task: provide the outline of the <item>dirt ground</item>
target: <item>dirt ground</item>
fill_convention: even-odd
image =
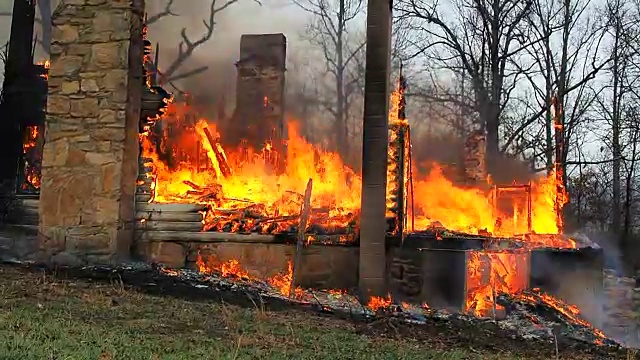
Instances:
[[[178,286],[154,286],[155,291],[149,291],[149,279],[126,277],[99,277],[93,279],[66,271],[45,272],[34,268],[0,265],[0,359],[322,359],[640,359],[637,353],[623,349],[600,348],[589,345],[518,340],[508,333],[491,324],[479,326],[463,322],[430,321],[427,325],[408,324],[392,317],[381,317],[373,321],[353,321],[281,304],[258,305],[226,296],[207,296],[203,293],[189,292]]]

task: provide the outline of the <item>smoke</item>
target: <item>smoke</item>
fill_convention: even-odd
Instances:
[[[308,17],[302,10],[283,0],[266,1],[263,5],[251,0],[241,0],[216,14],[213,37],[197,48],[191,57],[183,63],[175,75],[205,66],[209,69],[195,76],[176,81],[176,86],[207,103],[212,104],[223,98],[232,106],[235,99],[235,84],[236,70],[234,65],[239,56],[240,37],[244,34],[273,33],[283,33],[287,36],[288,48],[306,46],[298,39],[298,35],[304,27]],[[179,45],[182,40],[181,29],[185,28],[189,41],[196,41],[204,35],[206,30],[203,20],[208,21],[211,1],[199,0],[201,1],[176,1],[172,11],[180,16],[167,16],[149,26],[148,36],[152,44],[159,43],[160,47],[159,65],[161,70],[166,68],[177,58]],[[147,12],[152,15],[165,9],[165,0],[147,1]],[[223,2],[218,1],[218,7]]]
[[[427,132],[412,132],[412,151],[413,161],[418,167],[420,173],[426,173],[434,162],[443,167],[444,173],[449,179],[455,183],[461,184],[465,182],[464,176],[465,139],[451,129],[444,126],[439,127],[433,127]],[[498,165],[491,175],[492,183],[508,185],[514,182],[525,184],[536,179],[536,175],[531,170],[529,164],[517,158],[501,155],[497,160]]]

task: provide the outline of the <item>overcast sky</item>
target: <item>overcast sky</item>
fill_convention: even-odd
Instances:
[[[239,48],[239,39],[242,34],[261,33],[283,33],[287,36],[289,52],[301,52],[299,48],[304,45],[298,40],[298,35],[303,31],[310,16],[293,4],[291,0],[261,0],[262,6],[252,0],[239,0],[238,2],[222,12],[216,17],[216,29],[213,39],[197,50],[192,61],[199,64],[224,59],[232,63],[237,59]],[[175,51],[180,39],[180,29],[186,26],[190,39],[197,39],[205,29],[201,21],[208,17],[210,0],[177,0],[174,9],[181,16],[173,17],[168,17],[157,23],[149,29],[149,36],[152,41],[161,43],[161,58],[168,62],[171,57],[167,52]],[[0,44],[5,44],[8,40],[11,22],[10,17],[0,17]],[[150,14],[164,8],[165,0],[146,0],[147,10]],[[11,11],[13,0],[0,0],[0,11]],[[38,51],[36,55],[36,61],[45,56]]]

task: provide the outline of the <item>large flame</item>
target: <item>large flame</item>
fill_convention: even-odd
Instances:
[[[217,130],[215,122],[201,119],[188,124],[188,108],[182,104],[171,104],[162,121],[182,131],[172,134],[170,145],[175,162],[171,167],[161,159],[148,133],[142,135],[143,156],[151,160],[149,164],[154,170],[154,202],[170,202],[209,203],[216,209],[238,209],[253,204],[256,211],[269,218],[296,216],[299,212],[307,180],[311,178],[314,182],[312,201],[312,208],[321,211],[336,224],[344,226],[356,218],[360,205],[361,177],[345,164],[337,153],[324,151],[307,142],[300,136],[296,121],[288,120],[288,137],[286,141],[286,165],[282,173],[277,173],[269,160],[273,157],[274,148],[269,141],[260,149],[223,149],[217,141],[225,135]],[[444,176],[441,166],[434,164],[429,172],[420,174],[416,165],[412,171],[414,175],[413,194],[415,213],[411,214],[418,230],[437,225],[447,229],[471,234],[490,233],[496,236],[512,236],[528,233],[526,196],[517,197],[510,212],[496,206],[490,182],[472,187],[458,185]],[[531,206],[532,232],[539,234],[558,234],[556,210],[556,175],[552,174],[531,183]],[[575,247],[569,240],[563,243],[551,237],[547,245],[558,247]],[[398,95],[392,96],[392,120],[398,123],[397,110]],[[224,161],[229,168],[226,175],[219,161]],[[216,143],[206,137],[205,128]],[[171,137],[165,129],[164,139]],[[194,185],[201,190],[194,192]],[[203,198],[202,193],[211,195]]]
[[[175,154],[180,154],[179,162],[172,168],[160,159],[148,133],[142,136],[143,157],[150,159],[155,179],[154,202],[193,202],[210,204],[216,209],[246,209],[250,204],[258,205],[253,209],[263,216],[272,218],[298,214],[308,178],[314,180],[312,208],[339,222],[348,223],[359,209],[361,180],[357,174],[343,163],[338,154],[319,150],[302,138],[294,121],[289,121],[285,171],[277,173],[271,163],[273,148],[269,142],[261,150],[223,149],[218,142],[212,144],[204,129],[216,140],[222,135],[216,130],[215,123],[199,118],[191,131],[182,131],[175,140]],[[165,120],[174,121],[184,128],[181,105],[170,104]],[[194,185],[216,192],[215,196],[202,197],[202,192],[194,191]],[[226,162],[231,172],[226,177],[220,161]]]

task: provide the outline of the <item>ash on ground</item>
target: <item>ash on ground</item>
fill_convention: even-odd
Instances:
[[[574,313],[558,306],[552,306],[547,299],[548,295],[533,291],[525,291],[515,294],[499,294],[495,305],[501,308],[500,317],[479,318],[471,315],[429,308],[426,304],[417,305],[392,303],[391,299],[383,299],[383,305],[375,310],[359,302],[355,296],[344,291],[296,290],[293,297],[287,296],[281,287],[276,287],[267,281],[236,277],[224,277],[217,273],[205,274],[191,269],[169,269],[142,263],[137,263],[125,266],[88,266],[50,269],[37,264],[14,261],[3,261],[3,263],[34,268],[59,274],[65,272],[74,277],[111,281],[115,279],[127,285],[140,287],[149,292],[161,294],[180,293],[192,299],[219,299],[247,304],[302,308],[335,315],[339,317],[365,321],[388,318],[418,326],[432,323],[449,324],[452,329],[461,326],[468,328],[500,329],[503,335],[527,341],[546,342],[562,348],[601,348],[624,349],[623,345],[591,326]]]
[[[359,302],[355,296],[343,291],[300,290],[295,292],[294,297],[290,298],[267,282],[253,279],[226,278],[214,273],[207,275],[191,270],[177,270],[159,269],[166,274],[194,282],[195,286],[209,286],[240,291],[252,290],[267,298],[277,298],[294,303],[305,304],[323,312],[347,314],[352,317],[371,318],[382,315],[396,317],[415,324],[423,324],[432,320],[475,323],[492,323],[505,330],[512,332],[513,336],[528,340],[534,339],[557,343],[559,340],[618,347],[622,345],[605,335],[602,331],[591,326],[572,311],[576,311],[575,307],[561,302],[543,293],[527,290],[513,295],[503,294],[497,297],[496,305],[503,309],[500,317],[480,318],[470,315],[450,312],[430,308],[426,305],[398,304],[390,304],[375,310]]]

